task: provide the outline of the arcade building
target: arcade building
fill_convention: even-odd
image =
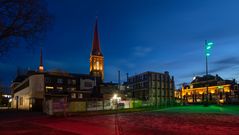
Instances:
[[[184,103],[201,103],[207,100],[207,88],[208,90],[208,99],[209,103],[217,103],[221,104],[226,103],[232,103],[237,102],[238,98],[238,84],[237,84],[235,79],[231,80],[225,80],[220,77],[221,76],[215,75],[216,76],[210,75],[206,76],[206,75],[201,77],[199,76],[194,77],[193,81],[189,84],[188,85],[186,84],[183,85],[181,91],[181,97],[178,93],[177,95],[179,99],[180,97]]]

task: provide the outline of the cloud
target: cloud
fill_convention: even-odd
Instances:
[[[221,59],[213,62],[213,64],[218,65],[238,65],[239,63],[239,58],[237,57],[229,57],[227,58]]]
[[[133,50],[133,54],[136,56],[141,57],[145,56],[152,51],[152,48],[151,47],[147,47],[137,46],[138,47],[134,47]]]
[[[239,65],[238,67],[239,62],[239,58],[235,57],[227,57],[229,58],[225,58],[212,62],[212,66],[209,65],[209,74],[217,74],[222,71],[233,69],[233,70],[238,72],[239,70]],[[192,75],[201,75],[199,76],[205,75],[206,70],[200,70],[202,71],[197,71],[192,74],[193,73],[183,75],[180,77],[184,78],[188,77],[192,77]]]

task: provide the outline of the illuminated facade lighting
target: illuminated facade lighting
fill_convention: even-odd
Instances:
[[[183,86],[181,92],[182,97],[184,102],[194,103],[199,102],[203,102],[206,100],[206,96],[207,90],[208,89],[209,98],[209,102],[217,103],[221,102],[220,103],[230,102],[232,100],[229,98],[233,98],[234,92],[239,90],[233,88],[238,85],[237,84],[234,80],[229,80],[225,81],[217,75],[215,76],[208,75],[210,76],[208,76],[209,80],[208,79],[209,85],[207,89],[206,85],[205,76],[201,77],[198,77],[194,78],[190,85]],[[218,100],[222,100],[223,98],[223,102]]]

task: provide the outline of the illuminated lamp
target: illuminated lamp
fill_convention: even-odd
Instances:
[[[39,66],[39,71],[44,71],[44,67],[43,66]]]
[[[220,99],[219,101],[220,103],[224,103],[224,99]]]
[[[117,99],[117,94],[113,94],[115,95],[111,98],[113,99]]]
[[[206,41],[205,48],[205,52],[207,57],[211,55],[210,54],[212,47],[214,43],[212,42],[210,42]]]

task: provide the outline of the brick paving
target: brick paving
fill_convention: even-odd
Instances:
[[[229,134],[234,135],[232,134],[239,135],[239,115],[220,114],[208,113],[188,113],[166,112],[144,112],[126,113],[106,115],[84,116],[62,117],[52,117],[46,116],[40,113],[24,112],[11,112],[9,113],[5,112],[0,114],[0,135],[23,135],[27,134],[32,135],[74,135],[78,134],[83,135],[149,135],[170,134],[168,135],[177,134],[217,134],[222,135]]]

